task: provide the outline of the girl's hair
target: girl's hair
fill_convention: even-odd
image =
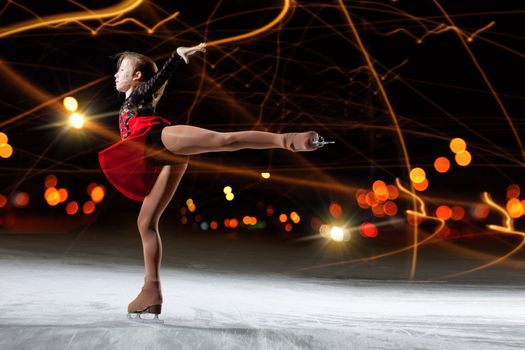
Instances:
[[[143,78],[143,82],[148,81],[158,70],[157,66],[154,61],[150,58],[141,54],[135,52],[126,51],[116,54],[114,57],[118,59],[117,64],[117,70],[123,61],[126,57],[134,67],[134,72],[141,71]],[[153,94],[152,99],[152,103],[154,109],[162,96],[167,82],[166,82]]]

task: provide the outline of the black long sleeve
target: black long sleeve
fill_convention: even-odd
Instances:
[[[149,101],[151,96],[160,89],[165,82],[169,79],[177,67],[183,60],[177,53],[175,50],[168,59],[160,69],[148,81],[141,84],[133,91],[129,98],[133,104],[138,104],[144,100]]]

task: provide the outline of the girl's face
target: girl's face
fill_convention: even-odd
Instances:
[[[126,56],[122,61],[117,71],[114,76],[115,78],[115,86],[117,91],[122,92],[126,92],[133,88],[136,84],[137,86],[138,80],[134,73],[135,68],[132,61]]]

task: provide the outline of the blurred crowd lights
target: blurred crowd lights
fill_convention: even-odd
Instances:
[[[377,217],[394,216],[398,214],[398,206],[394,201],[399,197],[399,191],[396,186],[389,184],[388,186],[383,180],[377,180],[373,182],[371,190],[363,189],[358,189],[355,196],[358,206],[363,209],[371,209],[373,215]]]

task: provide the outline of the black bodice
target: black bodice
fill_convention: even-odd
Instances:
[[[124,139],[129,136],[130,132],[128,124],[130,118],[138,116],[153,116],[155,112],[155,108],[153,104],[153,96],[171,76],[183,59],[174,51],[172,54],[160,69],[147,81],[142,83],[132,92],[130,96],[126,98],[121,106],[119,114],[119,127],[121,138]]]

